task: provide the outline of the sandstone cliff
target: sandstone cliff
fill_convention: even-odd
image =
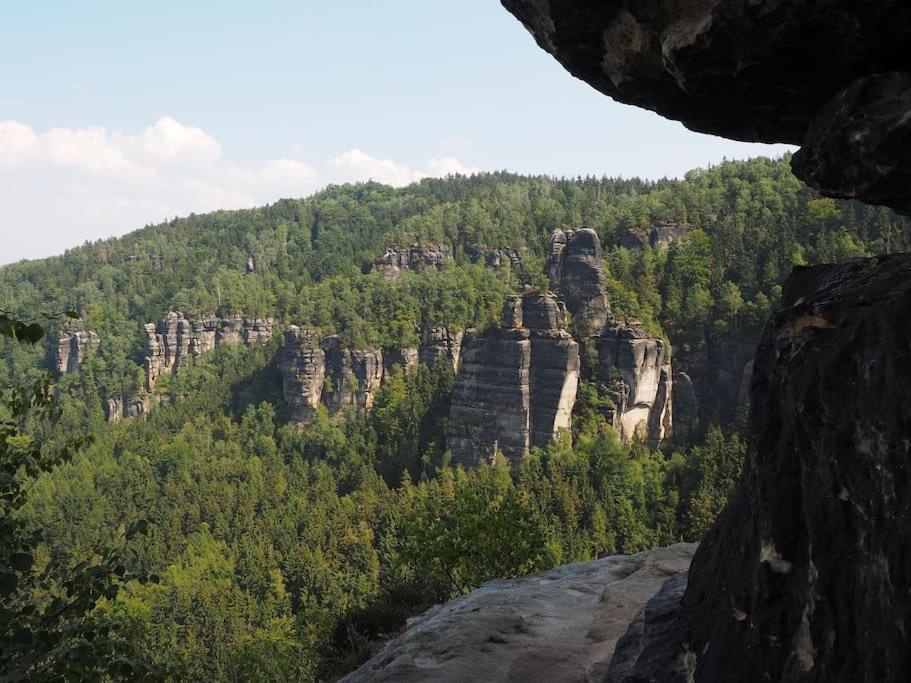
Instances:
[[[89,353],[100,344],[99,336],[92,331],[63,332],[58,340],[55,356],[55,364],[58,374],[62,375],[77,372]]]
[[[145,366],[148,390],[153,390],[157,380],[162,374],[173,374],[191,360],[223,344],[248,344],[264,343],[271,339],[276,324],[273,318],[246,318],[238,315],[223,319],[212,316],[198,316],[190,317],[178,312],[170,312],[157,323],[149,323],[144,326],[146,340],[145,357]]]
[[[598,355],[600,376],[607,378],[613,378],[617,387],[613,420],[615,429],[623,441],[629,441],[636,437],[659,443],[670,435],[672,427],[672,371],[663,340],[650,336],[638,323],[627,324],[616,323],[606,327],[601,336],[595,340]]]
[[[374,261],[374,269],[390,279],[397,279],[404,270],[420,271],[434,268],[439,269],[452,260],[452,250],[448,245],[415,243],[407,247],[390,247],[385,250],[384,254]]]
[[[324,405],[332,415],[350,408],[366,412],[372,408],[378,390],[387,377],[399,366],[406,373],[411,372],[419,362],[435,362],[437,357],[445,357],[450,362],[457,362],[459,345],[462,336],[440,327],[420,348],[404,347],[353,349],[346,347],[338,335],[322,336],[312,328],[291,325],[284,334],[283,342],[277,353],[276,362],[282,382],[283,397],[291,409],[291,422],[304,426],[313,419],[320,405]]]
[[[388,643],[359,669],[342,679],[347,683],[393,681],[402,683],[492,681],[600,681],[629,624],[646,605],[656,605],[656,593],[670,577],[685,586],[686,571],[696,547],[692,544],[679,544],[630,556],[614,556],[559,567],[538,575],[508,580],[495,580],[456,600],[434,607],[410,622],[404,633]]]
[[[569,428],[579,378],[580,362],[578,345],[564,329],[563,313],[554,295],[530,291],[520,297],[509,297],[504,308],[504,327],[467,337],[454,387],[446,447],[452,452],[455,461],[468,465],[490,460],[499,450],[515,465],[532,447],[547,445],[560,430]]]
[[[911,361],[911,255],[794,270],[783,297],[783,306],[766,327],[750,373],[750,446],[744,473],[732,500],[696,553],[682,599],[673,607],[677,587],[664,593],[665,603],[633,625],[605,680],[614,681],[903,681],[911,679],[908,522],[911,481],[907,475],[911,427],[906,369]],[[822,191],[911,211],[909,136],[911,5],[905,2],[851,3],[843,1],[725,0],[704,3],[567,0],[501,0],[569,71],[615,99],[650,109],[697,130],[747,140],[804,144],[791,163],[796,174]]]
[[[552,290],[557,293],[572,316],[572,329],[575,337],[582,338],[598,335],[611,316],[605,289],[605,278],[603,266],[603,253],[599,237],[594,230],[586,228],[575,231],[556,230],[551,237],[545,269]]]

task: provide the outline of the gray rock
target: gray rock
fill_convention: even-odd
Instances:
[[[617,384],[613,427],[623,441],[630,441],[637,437],[644,438],[655,444],[659,443],[669,436],[672,428],[672,372],[663,340],[653,337],[636,320],[628,323],[614,323],[605,328],[601,337],[595,340],[598,356],[600,376],[607,379],[620,380]]]
[[[100,339],[94,331],[80,331],[63,332],[58,340],[55,357],[55,363],[58,374],[63,375],[77,372],[82,364],[90,353],[100,345]]]
[[[537,575],[517,579],[493,581],[460,598],[434,608],[412,621],[401,635],[389,642],[359,669],[342,679],[347,683],[394,681],[401,683],[432,681],[451,682],[496,681],[578,681],[597,680],[604,674],[618,640],[627,630],[628,624],[668,579],[687,569],[696,546],[690,544],[681,544],[628,556],[612,556],[589,562],[566,565]]]
[[[801,148],[792,158],[791,165],[796,175],[826,195],[845,198],[860,199],[868,203],[887,205],[907,214],[911,213],[911,72],[891,72],[867,76],[852,83],[837,94],[814,118]]]
[[[447,327],[434,327],[427,331],[419,348],[419,363],[432,367],[440,357],[448,359],[452,364],[454,370],[459,371],[460,358],[463,339],[463,332],[453,330]]]
[[[291,421],[299,425],[305,425],[314,418],[321,401],[326,375],[326,353],[320,348],[317,333],[313,329],[291,326],[284,334],[284,342],[277,355],[277,366],[282,379],[282,389],[284,398],[291,410]]]
[[[854,3],[843,0],[659,0],[648,2],[633,0],[502,0],[502,4],[524,24],[538,43],[574,75],[617,101],[650,109],[693,130],[743,140],[800,144],[817,112],[847,84],[863,76],[890,71],[911,71],[911,5],[901,0],[881,0],[875,3]]]
[[[548,257],[545,263],[545,273],[549,279],[551,288],[565,304],[573,320],[573,333],[579,339],[599,334],[608,320],[612,317],[605,292],[605,278],[603,266],[603,254],[599,237],[594,230],[585,228],[577,231],[555,231],[551,238]]]
[[[452,260],[452,250],[448,245],[434,244],[421,244],[415,243],[407,247],[388,247],[383,255],[374,261],[374,269],[390,279],[397,279],[404,270],[421,271],[431,269],[439,269]]]
[[[456,461],[468,465],[490,460],[498,450],[515,466],[534,446],[545,446],[563,429],[569,429],[579,378],[580,362],[578,345],[563,328],[563,313],[554,295],[528,291],[521,297],[509,297],[504,308],[504,319],[509,327],[467,337],[453,391],[447,440],[447,446]]]

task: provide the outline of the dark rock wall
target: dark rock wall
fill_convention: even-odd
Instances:
[[[751,444],[743,478],[731,503],[700,546],[690,573],[690,581],[674,631],[676,638],[656,641],[644,649],[632,680],[686,680],[691,673],[697,681],[903,681],[911,679],[911,651],[906,645],[911,616],[911,541],[907,535],[911,518],[911,478],[907,475],[911,454],[911,382],[906,381],[911,363],[911,254],[796,270],[787,285],[782,309],[769,323],[756,356],[752,376]]]

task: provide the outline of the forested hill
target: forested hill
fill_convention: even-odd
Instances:
[[[550,233],[556,228],[595,227],[608,250],[609,289],[614,308],[684,337],[726,332],[721,324],[735,308],[760,322],[777,297],[777,286],[795,263],[831,261],[901,248],[905,222],[886,210],[820,198],[791,175],[787,160],[757,159],[692,171],[679,181],[527,177],[502,173],[424,181],[398,190],[373,183],[332,187],[304,200],[283,200],[262,208],[190,216],[70,250],[61,257],[15,264],[0,269],[0,300],[5,310],[30,317],[36,312],[74,310],[107,342],[99,352],[113,369],[126,356],[140,361],[142,323],[159,320],[169,310],[222,315],[237,313],[313,323],[328,333],[338,331],[355,343],[402,345],[414,340],[415,329],[436,323],[465,328],[497,313],[504,288],[542,283],[541,264]],[[388,281],[366,271],[386,247],[416,242],[450,244],[456,264],[466,264],[472,247],[514,247],[522,253],[524,269],[506,276],[453,267],[430,281]],[[668,261],[649,252],[633,253],[616,247],[626,234],[645,231],[663,219],[687,225],[691,236]]]
[[[397,190],[372,183],[331,188],[303,200],[284,200],[259,209],[191,216],[71,250],[59,257],[0,268],[0,309],[19,320],[38,318],[47,328],[47,339],[31,347],[0,335],[0,419],[8,436],[0,444],[6,486],[23,494],[2,510],[0,569],[0,664],[25,678],[38,669],[52,679],[329,680],[363,660],[374,645],[429,605],[463,593],[494,577],[516,576],[568,562],[700,538],[726,501],[742,465],[745,447],[731,423],[719,430],[719,381],[734,387],[792,266],[901,250],[909,222],[886,210],[820,198],[791,175],[787,159],[757,159],[689,172],[683,180],[554,179],[501,173],[431,180]],[[215,344],[154,382],[145,358],[163,315],[178,310],[198,322],[276,319],[268,331],[290,329],[296,374],[319,350],[302,328],[316,328],[327,348],[320,371],[327,371],[330,350],[343,359],[378,350],[412,351],[430,330],[454,332],[499,322],[506,297],[517,292],[547,302],[544,262],[554,229],[596,229],[603,245],[607,295],[618,318],[639,318],[649,348],[672,348],[674,368],[704,382],[701,428],[687,438],[655,443],[617,439],[611,418],[618,408],[590,368],[599,363],[578,351],[571,425],[508,467],[493,449],[490,466],[454,467],[445,440],[456,393],[453,362],[446,359],[381,369],[383,381],[371,386],[371,406],[313,404],[306,420],[291,425],[280,375],[286,335],[274,334],[266,344]],[[104,404],[112,395],[154,399],[141,418],[106,422]],[[85,346],[48,384],[64,331]],[[84,588],[86,575],[106,585],[65,613],[58,598]],[[577,343],[555,327],[542,334],[564,349]],[[433,267],[411,267],[412,245]],[[318,372],[307,387],[327,394]],[[599,278],[602,263],[588,263]]]

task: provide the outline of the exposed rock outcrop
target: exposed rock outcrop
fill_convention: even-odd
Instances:
[[[689,129],[749,141],[801,143],[816,113],[847,84],[866,75],[891,71],[911,71],[911,56],[905,48],[911,41],[911,6],[900,0],[883,0],[874,4],[860,4],[837,0],[726,0],[638,2],[634,0],[502,0],[502,4],[525,24],[541,47],[553,55],[569,72],[618,101],[650,109],[666,117],[682,121]]]
[[[911,215],[911,102],[911,72],[891,72],[867,76],[852,83],[837,94],[815,117],[801,148],[792,158],[792,167],[796,175],[825,194],[845,198],[860,198],[869,203],[886,205]]]
[[[655,595],[670,577],[684,576],[695,548],[693,544],[679,544],[630,556],[611,556],[588,562],[567,565],[536,575],[517,579],[493,581],[452,602],[434,607],[411,622],[403,634],[391,641],[360,668],[343,679],[346,683],[393,681],[400,683],[435,681],[448,682],[487,681],[599,681],[629,623],[647,605],[657,605]]]
[[[699,436],[701,429],[699,403],[691,377],[686,372],[675,372],[673,378],[674,385],[672,397],[673,421],[673,434],[686,443],[692,442]]]
[[[383,376],[383,365],[382,352],[378,349],[353,350],[345,347],[337,335],[331,335],[321,340],[320,345],[325,354],[326,368],[326,385],[323,395],[323,401],[331,413],[336,413],[350,405],[366,411],[372,407],[376,391],[380,386]]]
[[[588,227],[575,231],[556,230],[552,235],[545,270],[552,290],[557,293],[572,316],[572,330],[577,339],[598,335],[611,317],[605,289],[605,278],[603,266],[603,255],[600,240],[596,232]]]
[[[419,363],[419,349],[415,347],[387,347],[382,349],[384,376],[392,372],[395,367],[400,367],[406,374],[412,371]]]
[[[127,418],[132,418],[141,416],[150,412],[151,401],[148,395],[141,395],[122,394],[108,397],[105,404],[105,417],[108,422],[112,422]]]
[[[160,375],[176,373],[192,359],[225,344],[254,344],[265,343],[271,339],[276,323],[273,318],[247,318],[237,315],[223,319],[208,315],[188,317],[179,312],[170,312],[157,323],[149,323],[144,326],[146,340],[145,349],[145,366],[148,390],[153,390]]]
[[[619,245],[629,249],[641,251],[647,245],[653,248],[666,248],[683,237],[688,230],[687,226],[677,221],[667,219],[656,222],[650,229],[640,229],[628,228],[620,236]]]
[[[563,328],[563,313],[555,295],[529,291],[522,296],[509,297],[504,308],[504,327],[468,337],[463,350],[461,363],[454,387],[446,445],[456,461],[470,465],[489,460],[500,450],[514,465],[535,446],[546,446],[560,430],[569,428],[579,378],[580,362],[578,345]]]
[[[434,327],[427,331],[419,348],[419,362],[432,367],[440,357],[448,359],[452,364],[455,371],[459,369],[462,345],[464,335],[462,331],[455,331],[447,327]]]
[[[440,269],[446,263],[452,261],[452,250],[448,245],[415,243],[407,247],[388,247],[383,255],[374,261],[374,269],[390,279],[397,279],[404,270],[420,271],[433,268]]]
[[[766,680],[909,680],[911,660],[907,655],[907,633],[911,610],[911,596],[905,588],[911,567],[907,521],[911,518],[911,479],[904,475],[910,455],[911,414],[906,409],[910,384],[901,379],[911,360],[906,330],[911,329],[911,254],[796,270],[786,286],[782,308],[766,328],[754,364],[752,384],[751,443],[744,474],[731,503],[709,533],[695,559],[672,637],[657,640],[645,646],[630,680]]]
[[[283,344],[278,353],[277,364],[282,380],[283,395],[291,410],[291,421],[302,425],[313,419],[320,404],[324,388],[326,373],[326,357],[315,330],[291,325],[284,335]]]
[[[672,371],[663,341],[650,335],[641,325],[634,322],[627,324],[614,324],[606,328],[600,337],[595,340],[600,368],[600,376],[607,378],[615,378],[618,388],[616,394],[616,408],[613,416],[614,428],[623,440],[628,441],[638,437],[658,444],[670,435],[672,427]]]
[[[59,336],[55,357],[55,363],[58,374],[62,375],[77,372],[89,353],[99,345],[100,341],[98,335],[93,331],[73,331],[71,332],[64,332]]]
[[[473,263],[479,263],[490,269],[498,270],[508,264],[513,269],[521,268],[522,263],[522,257],[520,251],[511,247],[490,247],[474,245],[468,245],[465,250],[469,260]]]

